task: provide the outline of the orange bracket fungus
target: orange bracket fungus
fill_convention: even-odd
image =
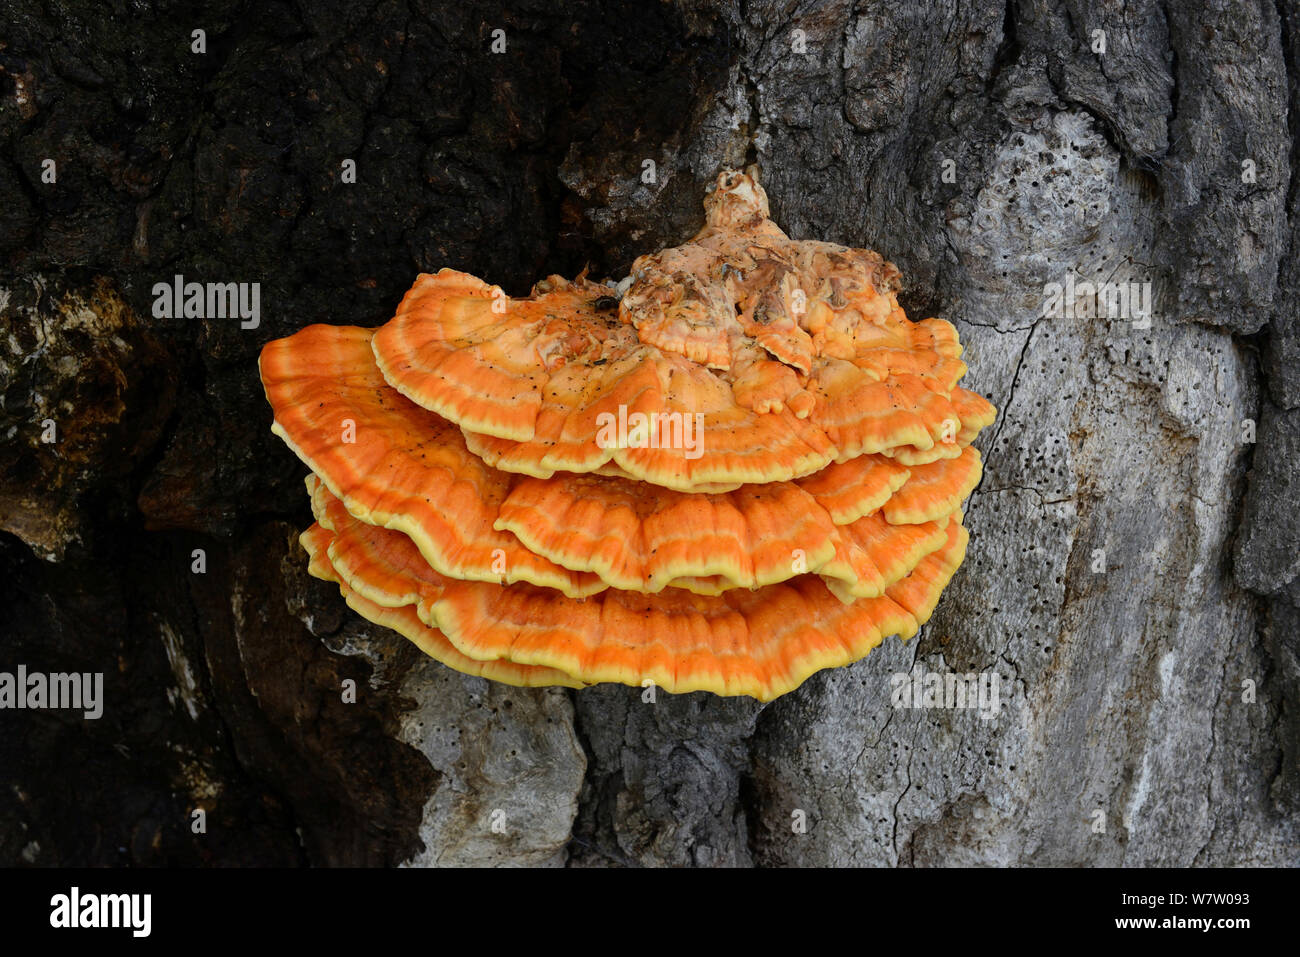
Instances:
[[[956,385],[966,370],[956,330],[942,319],[909,320],[897,303],[898,271],[874,252],[788,237],[769,219],[767,197],[753,175],[727,171],[706,199],[707,224],[689,243],[639,258],[625,287],[550,276],[520,300],[470,275],[448,269],[419,276],[390,321],[377,329],[315,324],[265,347],[259,365],[277,433],[311,470],[306,482],[316,521],[302,536],[313,576],[332,581],[357,613],[406,637],[432,657],[462,672],[522,686],[620,683],[773,699],[818,670],[857,661],[890,634],[909,638],[926,622],[966,551],[961,505],[981,478],[982,460],[970,443],[995,417],[987,400]]]

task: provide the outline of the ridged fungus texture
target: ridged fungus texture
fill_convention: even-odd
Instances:
[[[363,617],[400,633],[438,661],[463,672],[520,686],[652,683],[670,692],[701,690],[771,700],[818,670],[857,661],[890,634],[909,638],[929,617],[967,549],[961,506],[981,478],[982,461],[971,442],[996,416],[988,401],[956,384],[966,370],[955,328],[940,319],[909,320],[897,304],[898,270],[874,252],[788,237],[770,220],[766,196],[753,175],[727,171],[706,199],[707,224],[689,243],[639,258],[623,285],[549,277],[519,300],[470,275],[448,269],[419,276],[390,321],[377,329],[315,324],[265,347],[259,365],[277,433],[310,469],[307,484],[316,521],[302,536],[313,575],[337,584],[347,603]]]

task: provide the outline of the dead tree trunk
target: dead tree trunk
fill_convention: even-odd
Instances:
[[[1295,4],[1201,2],[726,2],[518,4],[335,0],[330,4],[214,3],[193,22],[145,12],[127,27],[94,4],[21,4],[0,33],[0,529],[0,631],[11,667],[105,672],[104,718],[35,711],[0,742],[0,864],[206,863],[933,864],[1296,864],[1300,726],[1300,344],[1294,125],[1300,113],[1300,25]],[[875,248],[903,270],[907,312],[953,320],[967,348],[968,383],[998,404],[1000,420],[979,439],[987,470],[967,509],[971,551],[930,624],[908,645],[892,639],[856,666],[819,674],[773,705],[695,694],[643,702],[639,688],[523,691],[456,675],[350,613],[333,590],[307,577],[293,536],[307,522],[298,463],[272,439],[254,362],[263,343],[312,322],[380,324],[418,271],[453,265],[522,291],[549,272],[623,276],[635,254],[684,241],[701,222],[701,192],[721,168],[757,163],[776,218],[791,235]],[[158,317],[153,288],[176,277],[261,284],[258,323]],[[997,708],[896,707],[896,677],[997,675]],[[230,825],[194,833],[196,807]]]

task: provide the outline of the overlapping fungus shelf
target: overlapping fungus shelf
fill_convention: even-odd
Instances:
[[[791,690],[816,670],[851,663],[892,634],[908,638],[928,619],[967,548],[960,506],[981,478],[980,454],[969,444],[996,414],[989,402],[956,384],[966,371],[956,330],[942,319],[908,320],[897,303],[898,271],[874,253],[821,242],[790,240],[769,218],[765,193],[751,175],[725,171],[706,200],[707,225],[690,243],[637,259],[627,288],[550,276],[520,300],[468,274],[448,270],[419,276],[391,320],[378,329],[316,324],[266,346],[259,362],[276,432],[304,462],[316,522],[302,535],[313,575],[337,583],[350,607],[459,671],[517,685],[654,684],[673,693],[700,690],[770,699]]]

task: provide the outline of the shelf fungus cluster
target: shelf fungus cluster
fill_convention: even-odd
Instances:
[[[790,240],[769,218],[766,194],[750,175],[726,171],[706,199],[707,225],[689,243],[639,258],[620,286],[551,276],[519,300],[468,274],[447,269],[418,277],[389,322],[377,329],[316,324],[266,346],[259,364],[276,431],[312,471],[306,481],[316,522],[301,536],[315,576],[335,582],[356,612],[407,637],[432,657],[460,671],[518,685],[586,685],[605,681],[771,699],[796,687],[814,671],[857,661],[890,634],[910,638],[928,618],[967,549],[961,507],[982,473],[972,438],[995,417],[989,402],[957,385],[965,369],[955,328],[939,319],[910,322],[896,302],[898,271],[875,253],[823,242]]]

